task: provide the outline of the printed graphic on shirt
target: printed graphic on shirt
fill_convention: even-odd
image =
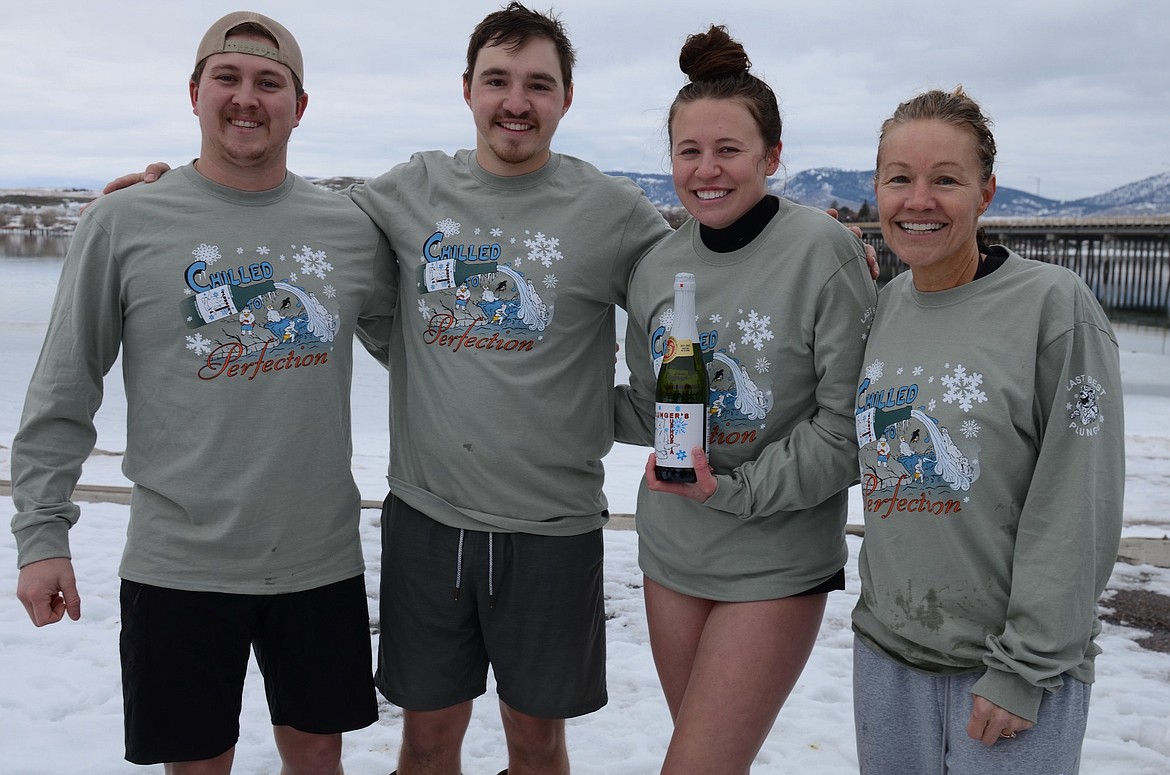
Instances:
[[[1068,413],[1068,429],[1079,436],[1096,436],[1100,431],[1105,417],[1098,400],[1107,393],[1097,378],[1084,373],[1069,380],[1067,388],[1071,400],[1065,405]]]
[[[751,309],[739,310],[733,317],[716,313],[710,314],[706,323],[699,321],[699,339],[704,361],[707,367],[710,394],[708,424],[708,448],[755,443],[767,422],[767,416],[773,405],[771,385],[773,365],[767,356],[770,352],[766,343],[775,339],[771,317]],[[659,370],[674,321],[674,308],[667,308],[659,316],[658,325],[649,339],[655,374]]]
[[[423,241],[417,276],[418,299],[417,311],[424,323],[424,342],[456,352],[466,349],[501,351],[530,351],[552,323],[558,282],[556,263],[565,260],[558,237],[528,230],[507,234],[501,227],[465,227],[449,217],[436,222],[436,230]]]
[[[307,245],[294,245],[274,256],[268,246],[234,248],[226,258],[219,246],[203,243],[191,250],[194,259],[185,268],[182,279],[184,297],[179,305],[183,321],[193,332],[185,335],[184,347],[198,358],[197,376],[205,381],[222,377],[242,377],[249,380],[294,369],[326,365],[340,326],[340,311],[328,308],[321,298],[336,299],[337,289],[327,281],[334,268],[326,252]]]
[[[861,481],[866,510],[884,519],[902,513],[926,514],[938,517],[960,513],[970,498],[969,492],[980,476],[978,436],[981,430],[977,410],[989,400],[983,388],[983,376],[959,364],[945,364],[943,374],[927,374],[923,366],[896,367],[892,380],[885,381],[886,364],[876,360],[867,366],[857,394],[856,420],[861,470]],[[958,417],[958,424],[945,425],[938,416],[945,406],[945,417]]]

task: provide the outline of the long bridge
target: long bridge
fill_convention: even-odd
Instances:
[[[1112,316],[1136,312],[1149,322],[1170,326],[1170,216],[1109,217],[1038,219],[984,219],[980,222],[989,243],[1004,245],[1025,257],[1065,266],[1079,274]],[[875,247],[880,268],[879,285],[887,282],[906,268],[886,246],[878,223],[858,223],[865,241]]]

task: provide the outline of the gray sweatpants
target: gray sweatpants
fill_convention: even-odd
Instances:
[[[856,638],[854,642],[854,708],[859,765],[863,775],[1077,775],[1090,697],[1090,686],[1065,674],[1061,690],[1043,695],[1035,727],[1019,732],[1015,739],[1000,739],[990,747],[968,737],[966,730],[972,707],[971,687],[983,673],[979,671],[948,676],[934,676],[914,671],[880,654]]]

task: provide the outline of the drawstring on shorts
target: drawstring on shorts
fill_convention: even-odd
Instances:
[[[457,561],[454,599],[458,601],[461,587],[462,577],[463,554],[465,531],[461,528],[459,532],[457,555]]]
[[[494,533],[488,532],[489,543],[488,566],[488,579],[489,601],[489,608],[494,608]]]
[[[458,542],[454,597],[455,601],[459,599],[462,583],[465,537],[466,530],[460,528]],[[489,608],[494,607],[494,532],[488,532],[488,580]]]

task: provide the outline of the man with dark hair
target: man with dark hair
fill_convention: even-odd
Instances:
[[[559,20],[513,3],[485,18],[471,36],[462,88],[477,131],[474,151],[423,153],[349,193],[390,238],[400,262],[400,305],[391,341],[391,490],[383,514],[380,655],[376,683],[388,699],[405,709],[400,774],[460,772],[461,747],[475,698],[485,692],[489,664],[496,680],[511,775],[568,773],[564,719],[590,713],[606,703],[601,529],[608,517],[601,460],[613,441],[614,308],[624,303],[628,276],[639,257],[670,230],[656,210],[632,181],[604,175],[590,164],[549,149],[559,121],[572,104],[573,49]]]
[[[183,775],[230,773],[239,731],[240,700],[251,647],[264,676],[274,735],[285,775],[338,775],[343,732],[368,726],[377,718],[362,551],[358,533],[360,500],[350,467],[350,386],[352,339],[360,324],[364,343],[384,360],[397,277],[387,243],[358,207],[286,171],[287,144],[307,105],[300,48],[286,28],[259,13],[236,12],[217,21],[200,42],[189,90],[202,135],[199,157],[155,185],[117,192],[88,207],[70,244],[41,357],[33,375],[12,453],[14,517],[12,523],[19,554],[18,596],[37,627],[82,615],[67,534],[80,512],[69,499],[96,438],[93,417],[101,401],[103,378],[121,352],[128,409],[124,472],[134,483],[127,540],[121,564],[121,648],[127,760],[140,764],[165,763],[167,773]]]

